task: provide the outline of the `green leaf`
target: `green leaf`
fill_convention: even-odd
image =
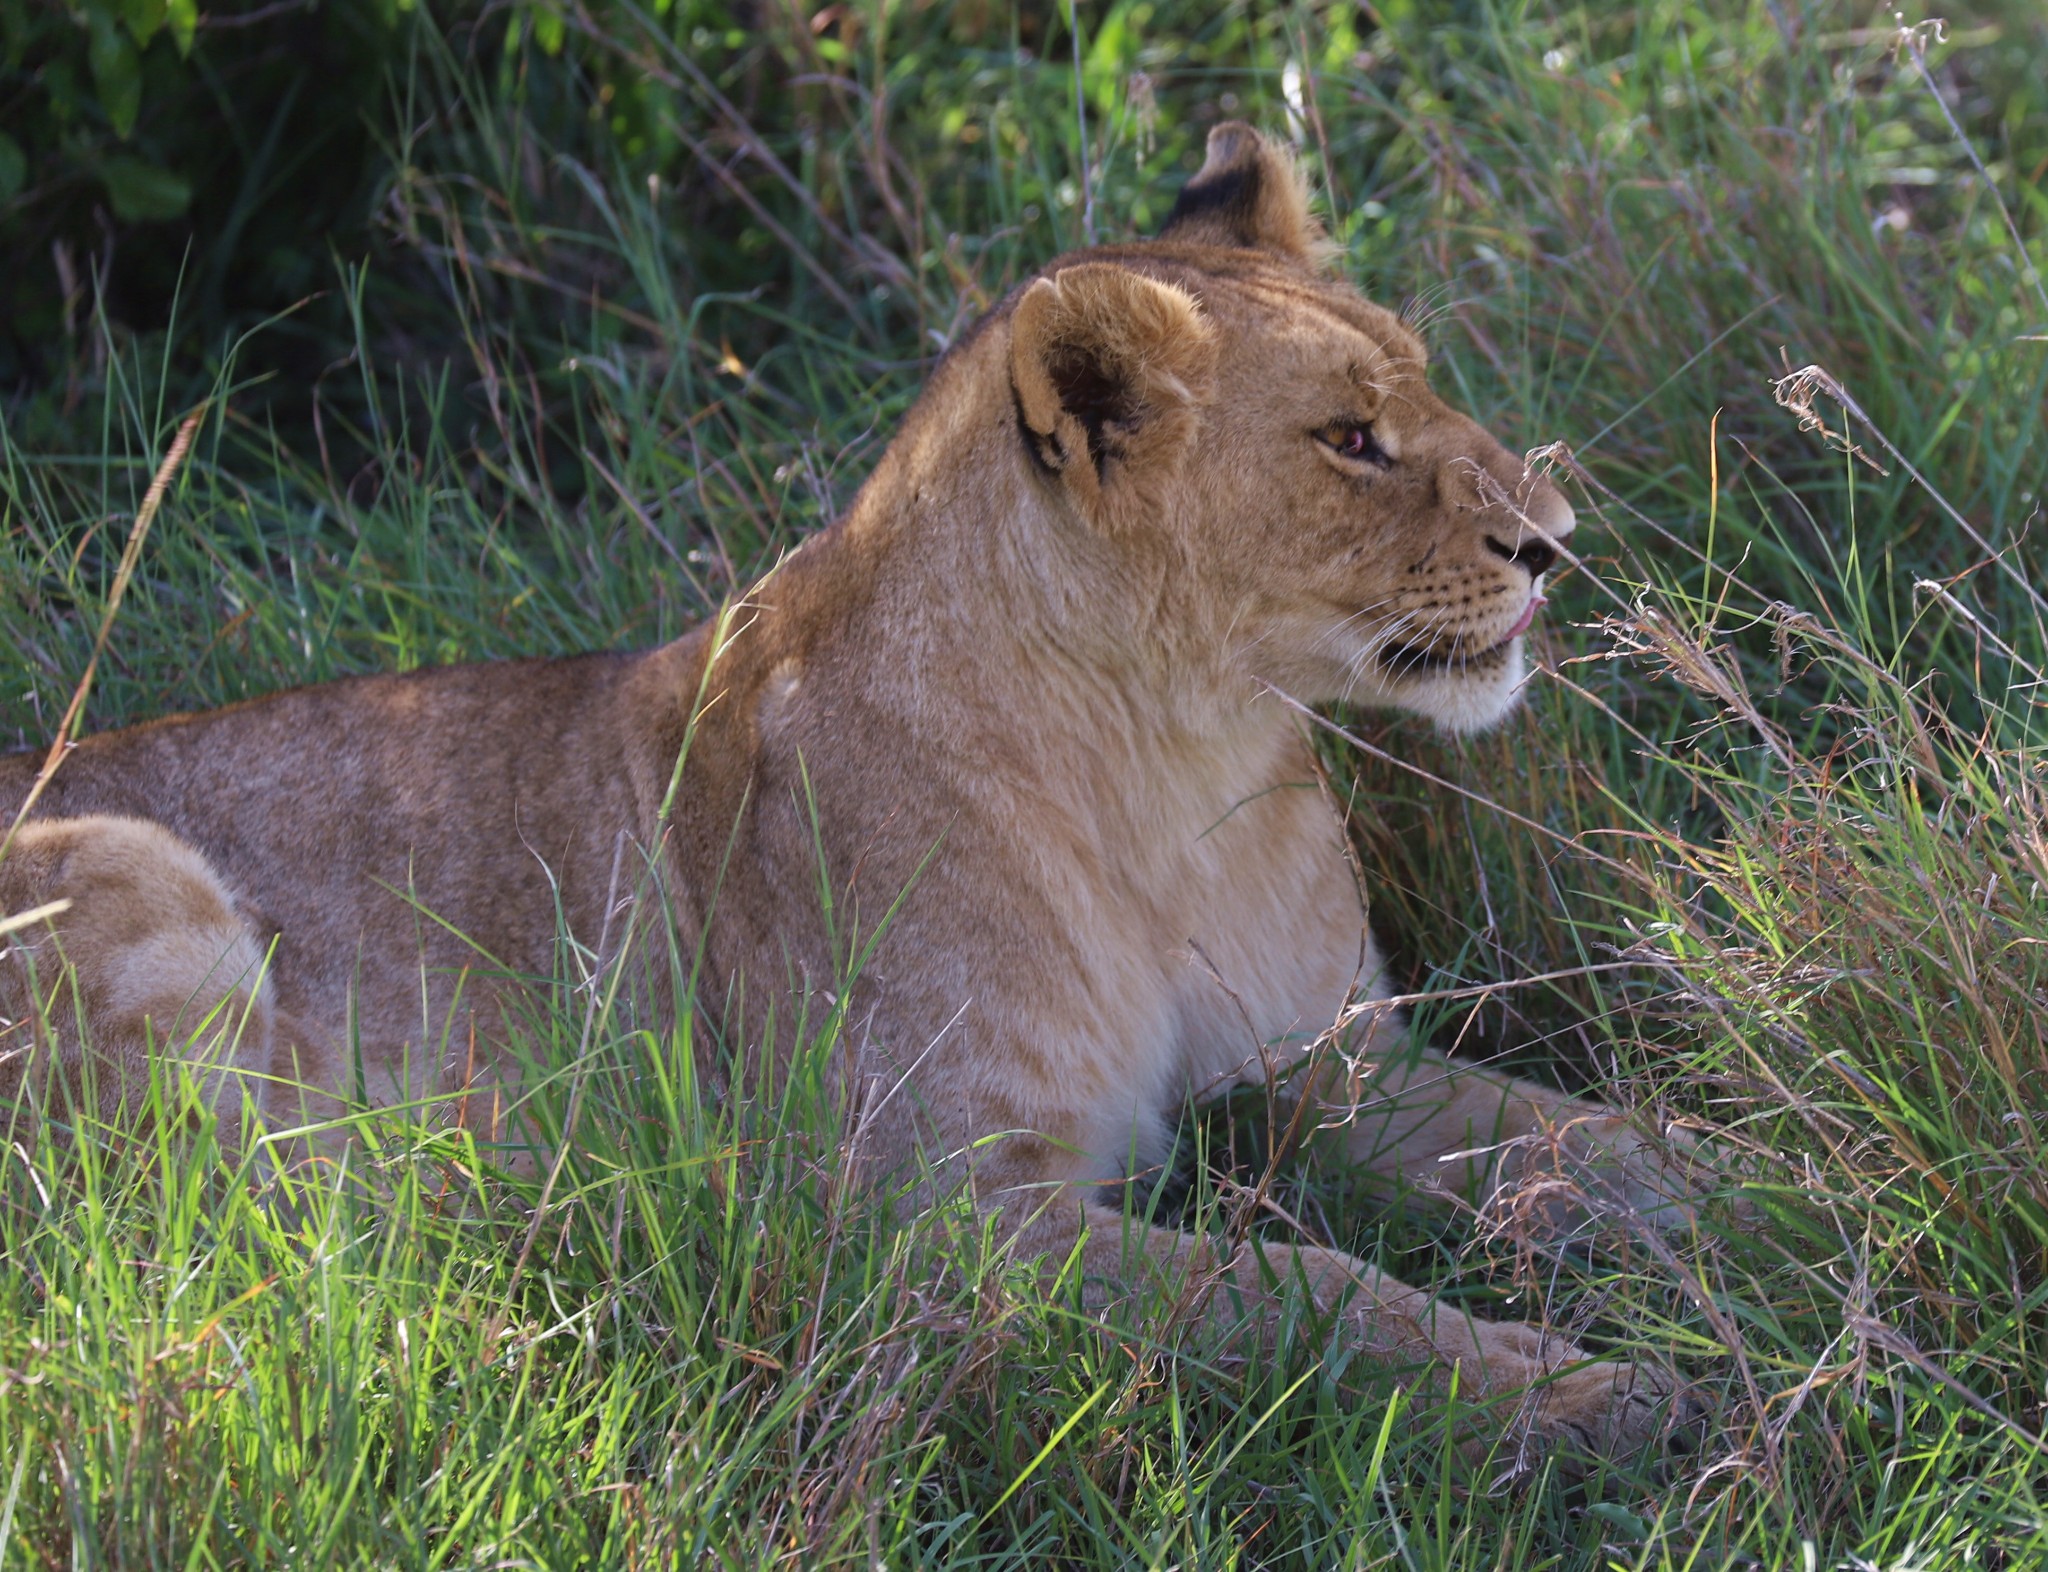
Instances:
[[[176,218],[185,212],[191,200],[191,185],[184,177],[138,158],[124,156],[107,159],[99,171],[117,217],[133,222],[155,221]]]
[[[139,49],[145,48],[166,21],[166,0],[122,0],[121,11],[130,33]]]
[[[565,39],[565,29],[564,20],[560,12],[550,7],[539,7],[533,14],[533,35],[545,53],[551,57],[557,56],[561,53]]]
[[[90,30],[89,59],[101,106],[116,136],[124,140],[131,134],[139,111],[141,96],[140,58],[132,40],[110,15],[95,13]]]
[[[1652,1525],[1634,1513],[1616,1504],[1596,1501],[1587,1508],[1590,1514],[1603,1522],[1625,1539],[1636,1542],[1646,1542],[1653,1532]]]
[[[68,128],[79,118],[82,103],[86,96],[73,61],[60,57],[49,61],[42,71],[42,85],[48,101],[52,117],[60,127]]]
[[[25,0],[0,0],[0,69],[13,70],[18,68],[25,56],[33,35],[40,35],[42,27],[32,28]]]
[[[27,174],[27,158],[19,143],[4,132],[0,132],[0,203],[11,201],[25,185]]]
[[[196,30],[198,15],[197,0],[169,0],[166,9],[168,23],[175,44],[182,58],[189,56]]]

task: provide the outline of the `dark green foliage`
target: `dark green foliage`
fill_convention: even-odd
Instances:
[[[171,333],[174,352],[202,367],[230,333],[334,288],[339,266],[379,247],[379,207],[393,198],[409,144],[463,117],[468,87],[521,114],[529,131],[556,139],[591,121],[598,143],[636,159],[661,146],[657,85],[622,71],[606,35],[645,30],[715,67],[745,40],[728,5],[669,1],[648,17],[625,3],[583,12],[571,31],[560,6],[524,0],[496,8],[464,0],[417,10],[413,0],[284,0],[197,9],[192,0],[5,0],[0,5],[0,252],[16,261],[0,279],[0,398],[60,377],[83,322],[100,306],[125,329]],[[310,377],[348,336],[348,314],[336,300],[305,310],[270,349],[275,361]],[[471,78],[459,88],[449,75],[458,61]]]
[[[1312,1331],[1270,1368],[1208,1368],[1155,1305],[1096,1335],[1071,1293],[993,1255],[953,1213],[905,1228],[829,1183],[833,1119],[799,1083],[722,1100],[689,1079],[684,1044],[624,1017],[564,949],[563,990],[533,1027],[532,1120],[552,1136],[587,1078],[566,1169],[535,1229],[540,1184],[495,1173],[468,1133],[373,1120],[356,1160],[278,1208],[196,1143],[96,1141],[76,1162],[0,1145],[0,1563],[1064,1566],[2021,1568],[2048,1556],[2048,1180],[2048,651],[2039,532],[2048,474],[2047,21],[2023,3],[1980,6],[1917,59],[1865,10],[1788,4],[1082,6],[1079,58],[1056,10],[984,4],[694,9],[678,3],[384,15],[334,6],[148,45],[127,142],[94,96],[58,138],[43,68],[12,64],[0,106],[25,173],[4,210],[5,445],[0,447],[0,726],[46,744],[98,633],[121,542],[182,418],[207,401],[101,662],[87,720],[103,726],[367,668],[652,642],[680,631],[852,496],[938,351],[1026,269],[1089,236],[1156,224],[1218,117],[1298,131],[1353,276],[1425,323],[1441,388],[1517,446],[1568,445],[1584,564],[1557,584],[1527,713],[1497,734],[1453,745],[1398,717],[1350,716],[1326,742],[1385,931],[1428,1038],[1730,1132],[1754,1162],[1762,1216],[1657,1250],[1629,1237],[1570,1252],[1376,1198],[1312,1160],[1268,1189],[1304,1227],[1462,1297],[1675,1361],[1719,1407],[1709,1450],[1669,1479],[1613,1478],[1594,1502],[1542,1476],[1499,1494],[1455,1477],[1432,1422],[1392,1398],[1342,1406]],[[1261,1108],[1189,1129],[1180,1217],[1212,1227],[1260,1173]],[[192,183],[183,217],[123,221],[80,161],[132,149]],[[88,34],[59,10],[9,28],[91,87]],[[113,287],[61,313],[49,247],[68,235],[77,280],[112,233]],[[313,81],[280,28],[338,30],[360,54]],[[249,135],[213,136],[196,109],[234,64]],[[255,160],[292,80],[301,106],[349,98]],[[329,183],[281,172],[301,143]],[[286,322],[236,335],[313,289]]]

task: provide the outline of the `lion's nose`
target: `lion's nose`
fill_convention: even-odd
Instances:
[[[1514,537],[1510,544],[1489,533],[1485,541],[1489,549],[1504,561],[1523,567],[1533,578],[1540,576],[1555,564],[1560,555],[1558,545],[1572,533],[1575,523],[1575,513],[1556,486],[1538,476],[1520,514],[1512,522]]]
[[[1539,577],[1555,563],[1560,553],[1546,541],[1532,532],[1525,532],[1518,543],[1511,547],[1490,535],[1485,538],[1488,549],[1503,560],[1522,567],[1534,578]]]

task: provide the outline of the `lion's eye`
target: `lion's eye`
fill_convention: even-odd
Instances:
[[[1327,429],[1322,435],[1322,439],[1343,457],[1384,469],[1391,467],[1393,461],[1374,437],[1371,426],[1350,422],[1340,422]]]

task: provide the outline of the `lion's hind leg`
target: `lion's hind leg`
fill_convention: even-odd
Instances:
[[[32,822],[20,828],[0,865],[0,917],[57,908],[0,938],[0,1122],[12,1122],[24,1109],[37,1124],[66,1119],[66,1106],[91,1112],[105,1122],[136,1115],[149,1090],[152,1058],[190,1075],[201,1100],[220,1116],[220,1139],[236,1146],[244,1099],[261,1102],[271,1068],[272,1010],[262,945],[215,870],[199,851],[160,825],[136,819],[94,816]]]

